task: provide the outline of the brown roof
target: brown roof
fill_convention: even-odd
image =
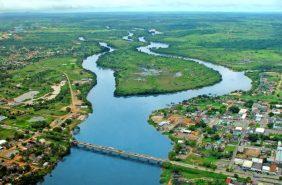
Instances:
[[[245,154],[246,155],[250,157],[258,157],[259,156],[261,152],[260,153],[260,149],[256,148],[245,148],[244,152]]]
[[[188,139],[194,141],[198,140],[199,136],[199,132],[197,131],[192,131],[191,134],[188,135]]]
[[[270,165],[270,172],[277,172],[277,164],[273,163]]]
[[[195,125],[191,119],[180,115],[172,115],[167,119],[173,124],[180,124],[191,125]]]

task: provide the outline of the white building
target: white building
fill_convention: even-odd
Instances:
[[[163,121],[158,124],[160,126],[168,125],[171,124],[167,121]]]
[[[261,134],[263,134],[265,131],[265,129],[263,128],[256,128],[255,132]]]
[[[278,146],[276,153],[276,158],[275,158],[277,163],[278,163],[282,164],[282,146]]]
[[[240,115],[247,113],[247,109],[240,109],[239,114],[242,114]]]
[[[0,150],[4,149],[3,148],[2,146],[6,143],[8,142],[5,140],[0,140]]]
[[[254,119],[258,122],[260,122],[263,116],[259,114],[256,114],[256,119]]]
[[[8,142],[5,140],[0,140],[0,146],[1,146],[6,143]]]
[[[2,121],[6,119],[7,117],[0,115],[0,121]]]
[[[253,163],[252,161],[248,160],[244,160],[242,167],[246,169],[250,169],[252,167]]]

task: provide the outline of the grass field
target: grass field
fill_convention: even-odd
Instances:
[[[160,182],[163,184],[170,184],[168,183],[170,180],[174,181],[173,178],[172,174],[178,174],[187,179],[189,179],[190,183],[198,185],[203,185],[214,184],[221,185],[225,184],[226,175],[210,172],[198,170],[196,169],[184,168],[173,166],[168,165],[167,167],[166,163],[162,173]],[[180,182],[183,184],[184,183],[185,184],[184,182]],[[187,181],[186,183],[189,184]]]

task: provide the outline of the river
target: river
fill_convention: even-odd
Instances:
[[[152,111],[165,107],[172,102],[176,103],[201,95],[224,95],[236,90],[249,90],[251,87],[251,80],[245,76],[243,72],[235,72],[225,67],[216,65],[196,59],[191,60],[202,64],[219,72],[222,76],[222,81],[214,85],[198,89],[169,94],[153,96],[114,97],[115,84],[114,73],[112,70],[99,68],[96,63],[100,56],[107,53],[90,56],[82,62],[84,68],[91,71],[97,75],[97,84],[89,93],[87,98],[93,104],[93,113],[80,125],[81,131],[76,137],[77,140],[102,145],[114,147],[122,150],[151,155],[156,157],[167,158],[168,153],[172,147],[169,139],[158,132],[146,122]],[[66,156],[56,167],[51,174],[45,177],[43,184],[48,185],[61,185],[65,184],[72,185],[110,185],[114,184],[127,185],[154,185],[159,184],[161,169],[155,166],[108,156],[73,148],[70,155]],[[159,43],[151,43],[147,46],[138,48],[139,51],[157,56],[162,55],[157,53],[151,52],[152,48],[168,47],[168,45]],[[101,43],[102,46],[108,47],[105,43]],[[165,54],[164,57],[174,57]],[[109,52],[114,52],[112,48]],[[189,58],[183,58],[185,61]]]

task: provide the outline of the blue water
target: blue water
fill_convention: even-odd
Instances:
[[[220,95],[224,95],[236,90],[250,90],[252,81],[241,72],[235,72],[224,67],[201,61],[194,59],[193,60],[216,70],[222,75],[222,81],[215,85],[199,89],[170,94],[154,96],[120,97],[118,98],[113,96],[115,88],[115,82],[112,70],[97,67],[96,62],[102,54],[87,57],[83,63],[83,67],[94,72],[97,76],[97,85],[88,93],[88,100],[93,104],[93,113],[80,125],[81,129],[79,134],[76,136],[77,140],[102,145],[115,147],[122,150],[151,155],[157,157],[166,158],[172,146],[168,138],[162,135],[146,122],[152,111],[165,107],[172,102],[177,103],[203,94]],[[64,184],[73,185],[87,185],[91,184],[100,185],[110,185],[114,184],[127,185],[154,185],[159,184],[159,178],[162,170],[159,167],[113,157],[106,156],[78,149],[72,149],[71,154],[56,166],[51,175],[46,176],[43,184],[48,185],[60,185]],[[150,48],[154,48],[156,43],[151,43],[150,45],[139,49],[140,52],[146,52],[149,54],[157,54],[148,52]],[[155,47],[163,47],[158,43]]]

